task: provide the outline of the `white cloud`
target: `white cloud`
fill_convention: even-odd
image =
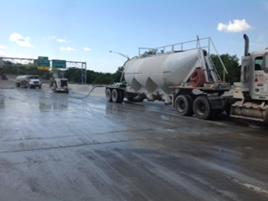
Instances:
[[[7,56],[7,53],[5,52],[6,48],[6,46],[0,44],[0,56]]]
[[[29,37],[25,37],[22,35],[18,33],[12,33],[9,38],[10,41],[16,43],[18,46],[26,48],[31,48],[33,47],[30,41],[30,38]]]
[[[3,57],[7,56],[7,53],[3,50],[0,49],[0,56],[4,56]]]
[[[65,39],[61,38],[60,38],[56,36],[52,36],[47,39],[53,41],[54,41],[58,43],[65,44],[63,43],[68,43],[70,42]]]
[[[71,47],[60,47],[60,51],[65,52],[72,52],[76,51],[76,49]]]
[[[86,47],[82,49],[86,52],[91,52],[93,50],[90,48]]]
[[[0,44],[0,50],[5,50],[6,48],[6,46]]]
[[[67,43],[67,41],[66,40],[61,38],[57,38],[56,41],[59,43]]]
[[[228,24],[220,23],[218,24],[217,29],[218,31],[223,32],[243,32],[249,30],[251,27],[245,19],[239,20],[240,19],[236,19],[232,21],[231,22],[230,20]]]

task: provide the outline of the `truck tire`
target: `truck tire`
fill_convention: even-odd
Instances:
[[[16,83],[16,87],[20,88],[18,87],[20,87],[20,83]]]
[[[106,88],[105,92],[106,98],[108,102],[112,102],[112,96],[111,89],[110,88]]]
[[[191,96],[187,95],[179,95],[175,100],[175,107],[178,113],[183,116],[192,116],[193,112],[192,107],[193,101]]]
[[[120,90],[116,89],[112,89],[112,95],[111,93],[112,98],[112,102],[116,103],[120,103],[120,100],[122,103],[121,98],[122,100]]]
[[[193,109],[194,113],[198,119],[202,119],[206,120],[210,119],[213,115],[213,111],[212,111],[208,98],[205,96],[200,96],[196,98],[193,104]]]

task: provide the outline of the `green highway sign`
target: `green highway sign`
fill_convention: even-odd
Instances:
[[[49,57],[42,56],[38,56],[38,60],[49,60]]]
[[[50,62],[48,57],[39,56],[37,60],[34,61],[36,62],[34,62],[37,66],[46,67],[50,67]]]
[[[52,68],[66,68],[66,60],[52,60]]]

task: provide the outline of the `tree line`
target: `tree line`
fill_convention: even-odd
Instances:
[[[6,74],[21,75],[29,74],[32,75],[37,75],[44,79],[50,79],[52,75],[50,72],[40,71],[36,65],[32,64],[23,64],[13,63],[9,61],[4,61],[4,66],[1,71]],[[92,70],[87,70],[86,72],[87,80],[87,84],[110,84],[114,82],[119,82],[121,77],[123,68],[122,67],[118,67],[117,71],[113,73],[96,72]],[[231,83],[240,81],[240,70],[241,66],[240,66],[238,57],[236,55],[222,54],[220,56],[222,60],[225,65],[229,75],[226,75],[226,81]],[[81,83],[81,69],[77,68],[69,68],[66,70],[64,70],[64,76],[72,83]],[[220,61],[216,55],[211,55],[212,60],[221,78],[223,77],[223,72]]]
[[[25,64],[13,63],[9,61],[4,61],[4,65],[0,73],[1,74],[6,73],[4,74],[19,75],[38,75],[40,78],[49,80],[52,76],[52,72],[43,71],[39,70],[37,65],[31,64]],[[122,67],[118,67],[117,71],[113,73],[110,73],[96,72],[92,70],[87,70],[86,72],[87,80],[87,84],[110,84],[114,82],[119,82],[121,77]],[[79,68],[69,68],[63,71],[65,77],[72,83],[81,83],[81,69]]]
[[[111,84],[114,82],[119,82],[122,72],[122,67],[118,67],[117,71],[114,73],[110,73],[96,72],[92,70],[88,70],[86,71],[87,81],[88,84]],[[81,69],[75,68],[70,68],[65,71],[64,76],[71,82],[76,83],[80,83],[81,81]]]

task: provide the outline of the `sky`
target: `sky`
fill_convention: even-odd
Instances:
[[[268,47],[268,0],[168,0],[1,0],[0,17],[0,56],[36,58],[40,56],[47,56],[51,59],[62,59],[80,61],[87,61],[87,69],[103,72],[114,72],[126,59],[118,55],[109,53],[109,50],[121,52],[131,57],[138,55],[138,47],[157,47],[162,45],[195,39],[197,35],[201,37],[211,37],[216,45],[220,54],[227,53],[240,57],[243,53],[243,33],[247,33],[250,38],[250,50],[261,50]]]

